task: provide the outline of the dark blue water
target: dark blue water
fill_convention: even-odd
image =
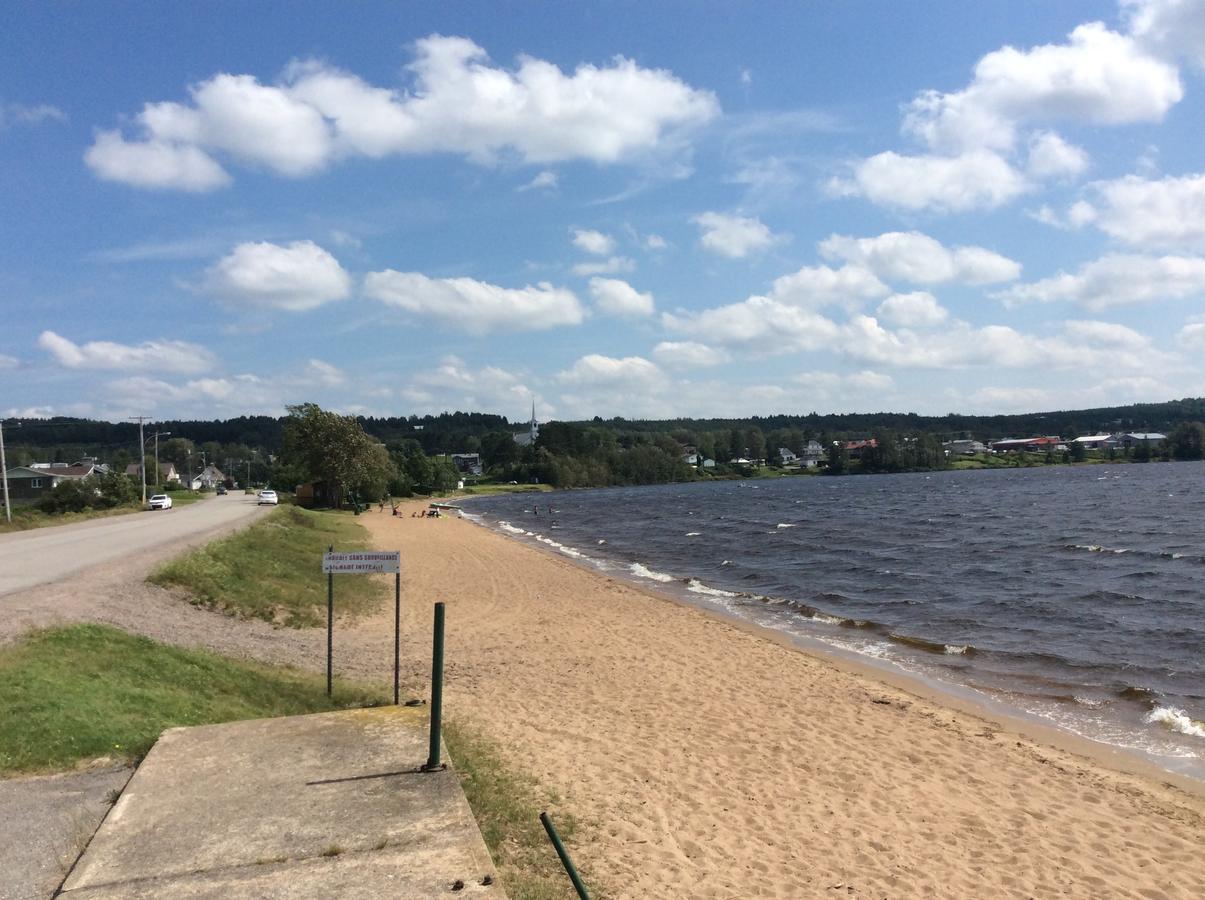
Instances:
[[[836,478],[809,477],[499,496],[469,500],[465,508],[487,524],[604,570],[774,628],[808,636],[948,682],[972,688],[1094,740],[1141,751],[1171,769],[1205,778],[1205,463],[1179,463],[957,472]]]

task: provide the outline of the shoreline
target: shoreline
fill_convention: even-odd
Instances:
[[[656,601],[667,602],[700,612],[755,636],[823,661],[850,674],[884,682],[888,686],[967,715],[974,716],[1033,743],[1084,757],[1094,763],[1122,774],[1137,776],[1167,784],[1194,796],[1205,798],[1205,779],[1167,769],[1140,751],[1095,740],[1041,720],[1038,716],[970,687],[906,669],[888,659],[878,659],[825,642],[819,638],[789,632],[758,623],[735,613],[696,602],[622,575],[609,575],[554,548],[491,528],[486,523],[463,517],[475,526],[577,568],[590,577],[618,581]]]
[[[448,637],[445,709],[495,743],[507,763],[528,774],[551,800],[551,815],[572,815],[582,824],[571,852],[590,885],[612,897],[789,898],[832,896],[831,891],[877,897],[1112,897],[1187,898],[1205,895],[1205,862],[1198,852],[1205,825],[1205,800],[1198,784],[1123,762],[1028,722],[1018,724],[864,663],[802,648],[785,636],[617,579],[460,517],[409,518],[425,501],[406,501],[400,518],[371,514],[361,518],[379,548],[402,550],[404,662],[411,676],[420,675],[430,642],[430,600],[447,603]],[[363,625],[365,636],[382,627],[381,619]]]

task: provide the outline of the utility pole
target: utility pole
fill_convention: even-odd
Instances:
[[[171,432],[157,432],[154,434],[155,444],[155,473],[158,487],[162,481],[160,474],[159,457],[159,438],[161,435],[166,436],[171,436]]]
[[[8,486],[3,434],[3,422],[0,418],[0,473],[2,473],[4,503],[5,507],[6,521],[11,524],[11,509]]]
[[[142,503],[145,507],[146,501],[146,487],[145,454],[144,423],[151,417],[143,416],[135,416],[129,418],[138,420],[139,426],[139,436],[140,440],[139,449],[139,465],[141,480],[141,487]]]

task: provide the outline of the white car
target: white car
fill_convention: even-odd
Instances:
[[[168,496],[164,494],[152,495],[148,501],[150,510],[163,509],[172,509],[172,499]]]
[[[257,505],[278,505],[278,497],[276,492],[272,490],[261,490],[258,495]]]

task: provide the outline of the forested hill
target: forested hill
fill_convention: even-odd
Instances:
[[[627,433],[652,432],[665,433],[757,428],[764,432],[789,429],[838,437],[866,437],[877,431],[926,432],[940,439],[969,435],[984,441],[1010,436],[1057,435],[1065,437],[1108,431],[1169,431],[1182,422],[1205,421],[1205,398],[1191,398],[1163,403],[993,416],[949,415],[937,416],[897,413],[780,415],[719,419],[630,420],[618,418],[580,423]],[[137,444],[138,423],[116,423],[59,417],[50,419],[4,420],[6,444],[35,450],[57,448],[57,456],[84,455],[104,456]],[[435,416],[367,417],[360,420],[366,432],[389,444],[413,440],[429,455],[465,449],[468,442],[492,433],[524,430],[526,425],[510,423],[503,415],[456,412]],[[274,454],[281,448],[283,417],[245,416],[217,421],[173,420],[154,423],[154,429],[201,444],[241,445]]]
[[[868,436],[879,429],[901,432],[926,432],[943,439],[959,437],[967,434],[981,440],[1040,435],[1075,436],[1103,432],[1132,431],[1165,432],[1184,422],[1205,421],[1205,398],[1187,398],[1174,401],[1080,410],[1067,410],[991,416],[976,416],[953,413],[943,416],[924,416],[913,413],[895,413],[776,415],[735,419],[609,420],[594,419],[593,424],[610,425],[620,430],[664,432],[678,430],[711,430],[758,427],[766,432],[781,429],[794,429],[850,437]]]

